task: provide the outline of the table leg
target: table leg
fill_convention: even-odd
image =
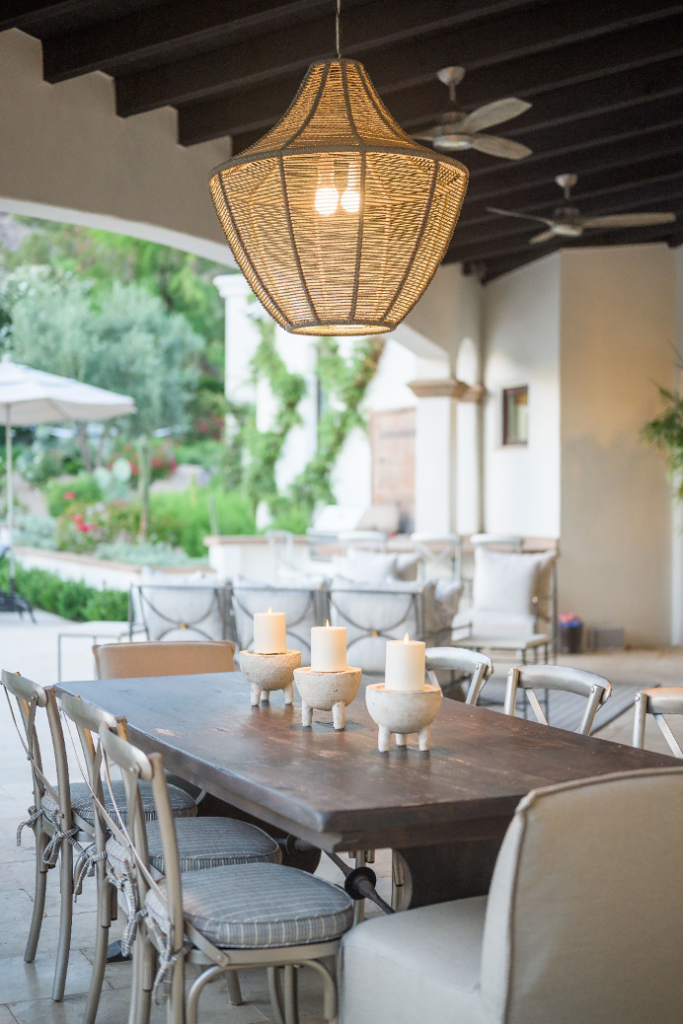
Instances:
[[[496,860],[508,823],[503,821],[500,828],[500,834],[492,837],[428,847],[414,847],[395,851],[394,856],[401,870],[393,873],[402,880],[401,909],[409,909],[459,899],[488,894]]]

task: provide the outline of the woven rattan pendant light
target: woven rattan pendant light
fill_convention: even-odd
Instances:
[[[211,173],[210,187],[215,207],[233,253],[251,288],[274,319],[289,332],[313,335],[365,335],[393,330],[417,302],[432,278],[448,246],[466,192],[468,172],[459,162],[414,143],[387,112],[360,62],[339,58],[311,65],[290,108],[279,123],[258,142]]]

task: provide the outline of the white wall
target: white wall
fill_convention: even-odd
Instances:
[[[484,376],[486,391],[484,418],[485,499],[484,504],[484,524],[487,531],[542,537],[558,537],[560,530],[560,256],[553,255],[497,279],[486,287],[484,318],[486,362]],[[529,387],[529,441],[527,446],[502,446],[502,392],[504,388],[522,385]]]
[[[655,384],[670,388],[674,385],[675,301],[675,258],[672,250],[660,244],[567,250],[561,257],[561,306],[562,468],[560,593],[562,606],[581,615],[589,624],[624,626],[627,642],[637,645],[671,642],[671,499],[662,457],[640,438],[641,427],[662,409]]]
[[[116,115],[114,81],[99,71],[54,86],[43,81],[41,42],[13,28],[0,34],[0,139],[3,143],[0,164],[0,210],[82,224],[159,242],[234,266],[234,260],[224,238],[207,186],[210,169],[230,157],[231,143],[228,138],[188,148],[177,145],[177,113],[169,107],[125,119]]]

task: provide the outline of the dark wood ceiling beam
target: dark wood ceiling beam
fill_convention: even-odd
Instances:
[[[578,203],[612,195],[619,195],[622,191],[639,187],[644,182],[665,181],[678,176],[681,171],[680,148],[666,155],[631,159],[620,166],[594,168],[583,172],[574,193]],[[524,187],[510,192],[498,202],[494,203],[521,212],[535,213],[561,201],[561,194],[552,175],[550,175],[541,179],[530,179]],[[488,200],[477,201],[475,193],[468,193],[458,225],[463,226],[487,222],[491,216],[487,211]]]
[[[496,169],[485,177],[472,180],[468,196],[474,202],[487,205],[502,205],[503,197],[511,197],[517,189],[525,189],[532,177],[550,179],[561,173],[572,172],[581,175],[599,168],[604,170],[629,164],[639,160],[678,154],[680,160],[681,144],[681,125],[661,127],[657,126],[650,131],[639,134],[637,147],[631,137],[607,142],[599,139],[577,151],[552,154],[539,158],[533,168],[525,168],[525,161]]]
[[[44,22],[70,14],[84,5],[84,0],[28,0],[3,0],[0,10],[0,31],[15,27],[28,31]]]
[[[186,57],[199,50],[213,49],[240,33],[269,30],[274,22],[281,23],[287,18],[294,18],[320,6],[320,0],[251,0],[247,6],[242,0],[204,0],[200,3],[192,3],[183,0],[146,11],[127,13],[123,16],[83,30],[56,35],[45,39],[43,45],[43,66],[45,79],[53,84],[96,70],[111,72],[153,59],[163,62]]]
[[[683,169],[679,174],[656,183],[642,182],[633,185],[629,191],[622,190],[593,199],[582,197],[575,202],[583,215],[591,216],[632,212],[674,212],[674,205],[680,205],[680,200],[683,196]],[[542,230],[542,225],[530,220],[526,222],[515,218],[507,218],[489,214],[486,220],[473,224],[458,222],[452,244],[460,246],[474,245],[521,234],[526,235]],[[558,187],[553,200],[534,210],[532,215],[550,218],[557,207],[563,203]],[[528,212],[515,209],[511,212]]]
[[[583,0],[568,5],[554,1],[537,7],[525,17],[515,10],[493,16],[488,3],[460,0],[468,5],[468,18],[486,16],[485,23],[457,25],[453,5],[430,0],[417,4],[411,1],[407,5],[396,3],[364,6],[350,11],[344,27],[344,51],[347,56],[362,56],[378,88],[387,90],[406,87],[429,79],[442,66],[456,60],[471,70],[487,65],[522,58],[554,48],[592,41],[608,32],[617,37],[616,29],[645,33],[683,8],[679,2],[654,11],[649,0],[605,0],[599,5]],[[117,108],[125,116],[167,104],[178,104],[245,87],[296,71],[302,72],[312,60],[332,56],[332,37],[325,19],[318,28],[316,22],[284,33],[276,33],[149,71],[120,78],[117,84]]]
[[[529,176],[537,164],[542,164],[550,159],[570,157],[575,153],[599,143],[616,142],[634,137],[639,141],[633,144],[636,149],[641,138],[645,138],[649,132],[661,130],[668,126],[678,125],[683,119],[683,91],[675,95],[618,111],[603,113],[566,125],[522,133],[517,138],[532,149],[532,155],[521,161]],[[501,160],[469,150],[458,155],[469,168],[471,185],[492,176],[498,176],[501,169]]]
[[[530,250],[538,258],[557,248],[557,238],[531,247],[528,233],[526,237],[520,236],[515,240],[488,243],[477,247],[452,245],[449,250],[449,261],[461,263],[486,263],[490,260],[505,259],[516,256],[525,256]],[[654,224],[648,227],[633,227],[603,231],[588,231],[579,239],[560,239],[560,248],[580,248],[584,246],[615,245],[630,245],[634,243],[657,242],[665,242],[677,232],[678,228],[677,224]],[[683,205],[679,204],[679,211],[683,211]],[[539,223],[539,232],[544,229]]]
[[[666,235],[656,228],[606,232],[597,232],[581,239],[559,241],[536,247],[530,247],[498,257],[492,257],[486,260],[464,261],[463,268],[465,273],[476,274],[485,284],[503,275],[562,249],[574,249],[628,245],[649,244],[660,242],[675,247],[678,243],[679,234]],[[455,253],[449,252],[443,262],[462,262]]]
[[[504,217],[497,220],[502,229],[497,233],[493,233],[488,237],[480,237],[474,240],[464,239],[457,226],[449,249],[454,251],[460,261],[484,260],[511,252],[525,249],[530,243],[530,238],[544,230],[544,226],[540,223],[517,221],[517,227],[503,229]],[[609,213],[646,213],[671,212],[678,215],[683,211],[683,188],[679,187],[676,194],[671,194],[664,202],[657,199],[633,203],[630,207],[620,206],[616,209],[601,208],[597,210],[582,207],[581,212],[585,215],[597,216]],[[663,235],[672,235],[680,228],[677,222],[666,225],[657,226]],[[649,231],[650,228],[624,229],[630,231]],[[585,233],[584,238],[592,238],[594,231]],[[510,219],[506,224],[514,224]]]
[[[681,60],[677,57],[606,76],[566,88],[553,90],[534,98],[532,109],[500,129],[506,136],[514,137],[525,131],[567,124],[575,120],[677,94],[683,90],[683,73]],[[239,93],[232,93],[180,107],[178,111],[178,138],[181,145],[192,145],[223,136],[258,132],[262,134],[282,116],[298,87],[299,77],[285,79]],[[389,95],[387,104],[393,116],[408,131],[434,122],[448,107],[445,92],[438,80]],[[244,147],[238,138],[235,152]]]
[[[468,107],[492,101],[506,95],[517,95],[532,100],[536,95],[560,89],[569,90],[580,83],[595,80],[649,64],[679,59],[683,52],[683,17],[678,15],[661,22],[633,30],[617,32],[606,40],[590,40],[564,47],[549,54],[537,54],[521,60],[513,60],[482,70],[464,82],[462,88],[469,87],[466,96]],[[233,137],[233,151],[238,154],[259,136],[252,131]],[[401,123],[405,120],[400,109],[393,110],[393,96],[384,97],[391,112]],[[365,64],[381,92],[383,86],[381,75],[374,73],[369,59]],[[680,74],[673,80],[680,83]]]

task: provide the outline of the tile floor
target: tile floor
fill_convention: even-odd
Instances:
[[[50,873],[43,930],[36,960],[30,965],[23,962],[23,951],[32,909],[33,837],[25,830],[23,846],[16,847],[16,828],[26,815],[30,780],[29,771],[7,709],[0,711],[0,1024],[76,1024],[80,1021],[89,982],[94,921],[94,887],[89,879],[75,907],[72,950],[64,1002],[55,1005],[50,996],[58,920],[58,881],[56,873]],[[12,616],[0,616],[0,665],[46,684],[56,681],[56,642],[60,629],[68,628],[61,619],[38,611],[36,625]],[[683,649],[573,656],[562,660],[603,674],[614,684],[679,684],[683,676]],[[220,980],[206,987],[200,1006],[201,1024],[251,1024],[272,1019],[263,972],[245,972],[242,981],[246,1004],[237,1008],[229,1005],[225,982]],[[127,1019],[130,969],[128,964],[109,965],[97,1024],[120,1024]],[[93,678],[89,640],[66,640],[63,671],[64,678]],[[301,984],[302,1024],[313,1024],[322,1021],[318,981],[304,973]],[[599,735],[617,742],[630,743],[631,713],[626,713],[605,728]],[[388,851],[378,851],[376,867],[381,895],[388,899],[390,884],[390,859]],[[653,723],[648,723],[647,744],[651,749],[667,751]],[[342,876],[328,860],[320,872],[335,882]],[[164,1010],[154,1009],[154,1024],[165,1019]],[[112,938],[116,938],[122,928],[121,921],[112,927]],[[675,729],[680,739],[683,729]]]

